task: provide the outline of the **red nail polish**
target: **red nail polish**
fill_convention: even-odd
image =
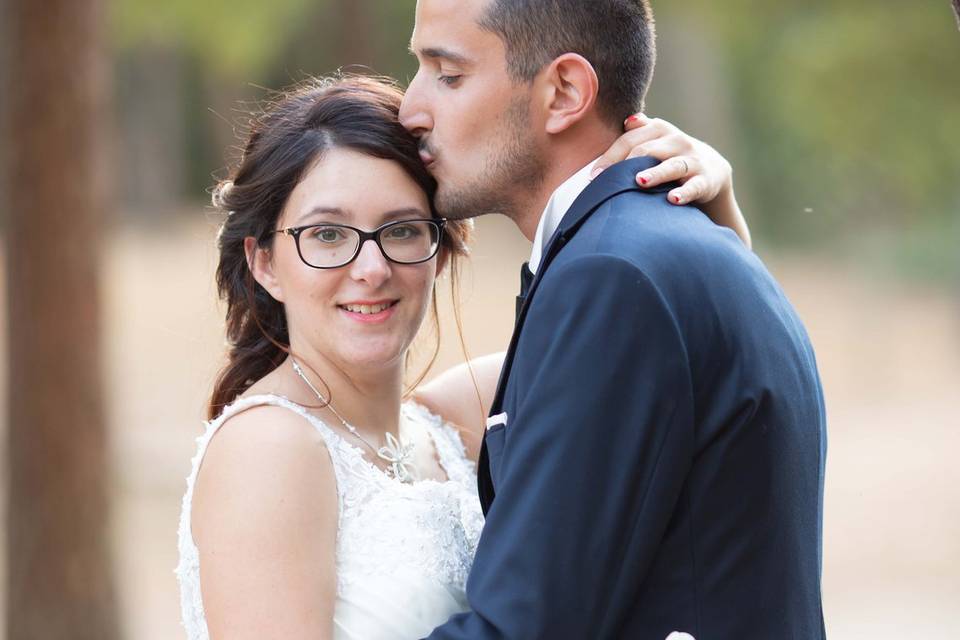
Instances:
[[[635,115],[630,115],[630,116],[626,118],[625,123],[631,123],[639,121],[639,118]]]
[[[646,185],[649,181],[648,179],[642,176],[638,176],[641,184],[644,185]]]
[[[681,200],[679,196],[674,196],[673,198],[675,203],[679,205]]]

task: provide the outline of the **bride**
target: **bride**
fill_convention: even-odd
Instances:
[[[310,82],[285,94],[254,122],[237,169],[215,192],[214,203],[227,214],[219,236],[218,289],[227,306],[228,361],[216,383],[183,500],[179,534],[179,577],[183,620],[189,638],[268,638],[407,639],[421,637],[466,607],[465,584],[483,521],[477,494],[474,466],[484,425],[476,394],[489,407],[502,356],[477,359],[471,374],[464,365],[419,388],[406,402],[403,383],[407,352],[433,302],[435,278],[465,256],[469,224],[437,218],[431,203],[435,184],[421,162],[416,143],[396,120],[402,95],[394,86],[370,78],[346,77]],[[725,164],[711,149],[667,126],[673,141],[681,140],[696,175]],[[715,220],[744,230],[738,211],[709,211]],[[629,133],[611,152],[617,161],[630,152]],[[662,160],[678,154],[680,147],[660,144]]]

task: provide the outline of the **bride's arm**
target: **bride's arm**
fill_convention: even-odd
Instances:
[[[505,353],[500,352],[472,359],[469,363],[463,363],[447,370],[431,381],[418,387],[413,398],[458,428],[470,459],[478,459],[480,445],[486,424],[486,418],[493,400]]]
[[[676,205],[690,204],[699,208],[718,225],[725,226],[735,231],[747,247],[751,248],[751,234],[735,197],[730,163],[710,145],[685,133],[674,125],[660,118],[650,119],[640,113],[625,120],[625,132],[597,162],[595,174],[614,163],[633,157],[652,156],[662,163],[637,174],[637,182],[641,187],[650,188],[669,182],[679,182],[680,186],[668,191],[667,200]]]
[[[264,638],[332,639],[336,586],[335,549],[338,514],[335,478],[330,458],[318,433],[300,417],[286,409],[265,406],[251,409],[227,420],[209,444],[195,490],[192,511],[192,531],[200,556],[202,592],[206,621],[211,637],[235,640],[260,640]]]

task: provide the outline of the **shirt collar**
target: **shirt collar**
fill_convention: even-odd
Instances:
[[[577,198],[590,183],[591,179],[590,174],[598,158],[581,169],[561,184],[552,194],[540,218],[533,242],[532,252],[529,262],[529,269],[535,274],[538,269],[546,244],[558,228],[562,219]]]

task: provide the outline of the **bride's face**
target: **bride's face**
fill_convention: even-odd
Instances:
[[[252,266],[258,281],[279,301],[284,304],[293,352],[313,358],[321,357],[339,368],[368,370],[403,366],[404,357],[426,314],[438,268],[437,256],[421,264],[399,264],[387,260],[374,240],[364,242],[355,260],[338,268],[318,269],[303,263],[292,235],[275,234],[271,251],[257,250]],[[396,220],[431,219],[428,197],[397,163],[345,149],[332,149],[314,165],[293,190],[277,224],[277,229],[329,223],[348,225],[368,232]],[[335,240],[335,233],[320,238]],[[301,236],[301,247],[307,238]]]

